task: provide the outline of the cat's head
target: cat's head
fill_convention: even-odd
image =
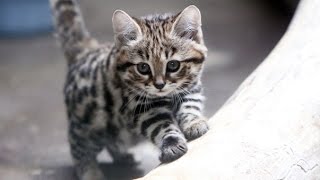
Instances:
[[[203,62],[206,56],[207,49],[203,41],[201,26],[201,15],[199,10],[196,6],[192,5],[186,8],[181,12],[175,15],[156,15],[139,18],[130,17],[128,14],[120,10],[115,11],[113,18],[113,27],[115,35],[116,46],[119,51],[117,58],[116,56],[117,71],[124,82],[130,87],[154,96],[162,96],[183,91],[186,87],[190,86],[200,80]]]

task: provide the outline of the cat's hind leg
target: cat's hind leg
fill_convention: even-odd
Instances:
[[[106,148],[112,157],[115,164],[125,164],[132,165],[137,164],[133,154],[129,152],[128,151],[128,147],[120,141],[118,141],[115,139],[110,139],[106,144]]]
[[[71,154],[75,165],[77,177],[81,180],[105,180],[105,177],[99,166],[96,158],[99,152],[101,152],[104,146],[104,145],[97,136],[99,136],[99,132],[82,133],[81,130],[77,129],[69,129],[69,139]]]

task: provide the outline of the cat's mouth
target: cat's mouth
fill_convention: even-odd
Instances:
[[[177,88],[176,84],[171,84],[161,89],[158,89],[152,86],[145,86],[141,87],[139,86],[135,86],[129,89],[132,89],[131,92],[135,92],[137,95],[149,97],[154,98],[154,97],[158,97],[171,96],[173,94],[174,94],[179,91]]]
[[[158,96],[165,96],[171,93],[169,92],[171,91],[158,90],[159,91],[155,94]]]
[[[162,90],[154,90],[156,91],[145,90],[146,94],[146,96],[151,97],[162,97],[167,95],[171,93],[170,92]]]
[[[162,90],[154,89],[145,89],[146,96],[151,97],[163,97],[169,95],[171,93],[173,92],[168,89],[167,90],[161,89]]]
[[[184,84],[180,85],[175,83],[173,83],[169,84],[164,88],[159,90],[159,89],[154,88],[146,87],[144,91],[146,91],[150,96],[155,97],[174,96],[173,95],[181,92],[186,94],[188,92],[184,90],[183,85]]]

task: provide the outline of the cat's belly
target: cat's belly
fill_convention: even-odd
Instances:
[[[132,111],[127,108],[122,114],[120,110],[120,108],[115,114],[115,118],[120,122],[118,122],[120,126],[117,138],[117,140],[123,144],[124,144],[129,147],[131,147],[144,140],[146,139],[140,134],[137,134],[132,128],[132,124],[129,122],[133,121],[128,117],[133,117],[133,114],[129,113]],[[119,107],[121,107],[120,105]]]
[[[119,133],[118,140],[128,147],[129,148],[136,145],[141,142],[145,140],[145,138],[140,135],[130,132],[127,128],[122,128],[124,129],[121,129]]]

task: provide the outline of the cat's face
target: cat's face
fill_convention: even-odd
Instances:
[[[117,66],[122,79],[127,85],[141,94],[157,96],[165,96],[172,93],[183,92],[186,88],[199,80],[201,74],[202,66],[207,50],[203,42],[201,28],[201,18],[199,10],[194,6],[190,6],[176,16],[152,16],[140,19],[132,19],[122,11],[116,11],[113,19],[117,42],[120,49],[119,55],[117,58]],[[124,20],[123,24],[115,24],[116,20],[119,23]]]

